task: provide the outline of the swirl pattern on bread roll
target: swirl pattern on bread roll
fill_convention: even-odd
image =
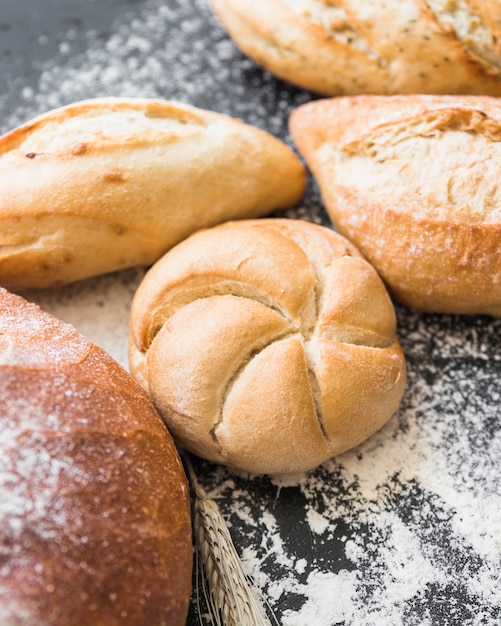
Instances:
[[[130,351],[131,371],[149,393],[179,445],[209,460],[254,473],[289,473],[307,470],[354,446],[379,429],[398,409],[405,383],[405,361],[396,336],[395,309],[377,273],[347,240],[325,227],[298,220],[276,219],[234,221],[197,233],[172,249],[150,269],[134,297],[131,316]]]
[[[75,328],[54,318],[27,301],[0,288],[0,574],[0,623],[4,626],[85,626],[182,626],[186,620],[191,589],[192,548],[188,485],[176,448],[157,411],[140,386],[113,359],[82,336]]]
[[[175,244],[196,230],[228,220],[259,216],[296,205],[304,194],[306,179],[304,168],[294,153],[284,143],[267,133],[230,117],[177,102],[148,99],[103,98],[75,103],[49,112],[0,137],[0,284],[12,291],[55,286],[133,266],[150,265]]]

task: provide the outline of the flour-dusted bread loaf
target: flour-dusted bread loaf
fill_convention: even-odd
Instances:
[[[173,441],[146,393],[117,363],[70,326],[41,311],[38,307],[0,288],[0,625],[7,626],[179,626],[185,625],[191,588],[191,527],[187,481]]]
[[[306,177],[300,161],[285,144],[265,132],[227,116],[170,101],[108,98],[85,101],[54,110],[0,137],[0,285],[13,290],[49,287],[132,266],[151,264],[173,245],[194,231],[226,220],[258,216],[294,205],[303,195]]]
[[[134,297],[131,318],[130,351],[131,370],[148,392],[180,445],[202,457],[252,473],[291,473],[310,469],[361,442],[385,424],[398,408],[405,384],[405,361],[397,339],[395,313],[383,283],[375,271],[348,241],[328,228],[296,219],[272,219],[233,221],[195,234],[171,250],[151,268]]]
[[[420,93],[464,93],[501,95],[501,8],[498,0],[432,0],[428,2],[421,0],[224,0],[211,0],[212,7],[231,36],[244,53],[277,76],[298,86],[324,95]]]
[[[318,182],[327,209],[337,228],[356,245],[376,268],[395,297],[410,307],[422,310],[448,313],[501,315],[501,99],[469,96],[416,96],[364,96],[329,99],[308,104],[295,110],[290,121],[292,135]]]

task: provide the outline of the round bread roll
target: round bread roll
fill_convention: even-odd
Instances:
[[[186,620],[191,588],[192,545],[188,487],[178,453],[159,415],[141,387],[114,360],[70,327],[19,297],[0,289],[0,411],[2,422],[0,436],[0,624],[6,626],[183,626]]]
[[[305,190],[306,178],[304,168],[294,153],[282,142],[267,133],[230,117],[179,103],[159,100],[106,98],[81,102],[51,111],[0,137],[0,284],[11,291],[50,287],[133,266],[150,265],[172,246],[196,230],[231,219],[260,216],[275,210],[288,208],[300,201]]]
[[[499,182],[499,170],[501,166],[501,100],[489,96],[363,96],[329,99],[307,104],[293,112],[290,122],[291,133],[317,180],[328,212],[338,230],[353,242],[376,268],[395,298],[413,309],[445,313],[501,315],[501,186]]]
[[[210,0],[213,10],[241,50],[259,64],[277,76],[295,85],[324,95],[422,93],[461,93],[501,95],[501,31],[500,8],[498,0],[463,0],[457,3],[446,0],[383,0],[369,2],[361,0]]]
[[[130,361],[132,373],[147,390],[180,446],[206,459],[252,473],[278,474],[305,471],[360,443],[386,423],[399,406],[405,383],[405,360],[396,337],[395,311],[383,284],[375,271],[348,241],[328,228],[299,220],[279,218],[231,222],[194,234],[171,250],[150,269],[135,295],[131,314]]]

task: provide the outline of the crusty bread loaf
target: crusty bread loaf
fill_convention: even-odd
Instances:
[[[405,361],[396,337],[395,313],[388,295],[378,275],[350,243],[329,228],[298,220],[276,218],[230,222],[192,235],[172,249],[150,269],[134,297],[131,316],[130,351],[131,371],[147,390],[180,445],[202,457],[252,473],[289,473],[311,469],[334,455],[355,446],[386,423],[399,406],[405,382]]]
[[[463,93],[501,95],[501,29],[499,1],[469,0],[454,2],[447,0],[378,0],[369,2],[362,0],[211,0],[212,7],[241,50],[275,75],[300,87],[326,95],[354,94],[441,93]]]
[[[38,307],[0,288],[0,550],[0,625],[7,626],[181,626],[185,624],[191,587],[191,528],[187,482],[176,448],[156,410],[139,385],[114,360],[83,337],[74,328],[41,311]]]
[[[501,316],[501,186],[499,178],[501,163],[501,101],[495,98],[468,96],[410,96],[360,96],[329,99],[307,104],[293,112],[290,122],[292,135],[318,181],[326,207],[337,228],[355,244],[376,268],[395,297],[410,307],[422,310],[464,314],[482,313]]]
[[[170,101],[108,98],[81,102],[49,112],[0,138],[0,285],[13,290],[53,286],[132,266],[151,264],[169,248],[195,230],[230,219],[258,216],[295,205],[304,193],[306,177],[300,161],[285,144],[263,131],[226,116]]]

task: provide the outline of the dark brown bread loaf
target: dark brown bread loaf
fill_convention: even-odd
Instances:
[[[171,438],[146,395],[113,359],[71,328],[26,301],[0,289],[0,625],[5,626],[180,626],[185,623],[191,587],[191,532],[187,483],[180,460]]]

